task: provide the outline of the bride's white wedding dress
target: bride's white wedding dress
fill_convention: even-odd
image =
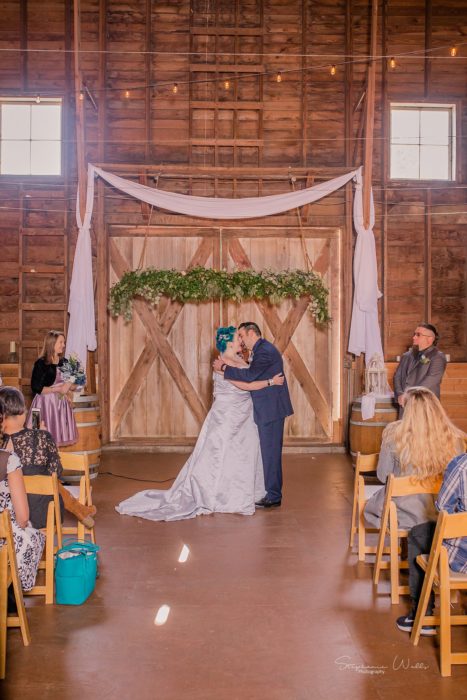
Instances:
[[[157,521],[185,519],[216,512],[249,515],[255,512],[255,502],[265,496],[263,469],[257,427],[253,419],[253,407],[250,392],[238,389],[215,372],[214,377],[214,401],[203,425],[193,452],[169,490],[145,490],[120,503],[116,508],[119,513]]]

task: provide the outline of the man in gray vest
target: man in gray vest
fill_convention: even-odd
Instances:
[[[433,324],[425,323],[420,323],[414,332],[412,349],[404,353],[394,376],[394,389],[395,397],[399,405],[399,417],[403,415],[404,393],[409,387],[420,386],[428,388],[440,399],[440,386],[446,366],[446,356],[436,348],[438,340],[438,332]]]

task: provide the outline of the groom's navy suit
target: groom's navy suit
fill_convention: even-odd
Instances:
[[[282,452],[284,421],[286,417],[293,414],[293,408],[290,399],[286,380],[282,386],[273,386],[251,392],[254,411],[254,420],[258,428],[264,472],[266,490],[268,499],[274,502],[281,500],[282,478]],[[274,345],[261,337],[254,345],[250,368],[241,369],[227,366],[224,372],[225,379],[249,382],[270,379],[275,375],[283,372],[283,363],[282,356]]]

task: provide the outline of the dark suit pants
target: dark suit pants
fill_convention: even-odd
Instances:
[[[258,428],[265,480],[265,487],[267,494],[267,498],[273,501],[279,501],[282,497],[282,454],[284,423],[285,419],[281,419],[257,426]]]

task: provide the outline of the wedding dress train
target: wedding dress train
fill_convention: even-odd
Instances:
[[[263,469],[257,427],[253,420],[253,408],[250,392],[238,389],[218,374],[214,374],[214,401],[202,427],[194,450],[169,490],[145,490],[120,503],[116,508],[119,513],[159,521],[164,520],[168,521],[191,518],[199,515],[217,512],[250,515],[255,512],[255,502],[265,496]]]

